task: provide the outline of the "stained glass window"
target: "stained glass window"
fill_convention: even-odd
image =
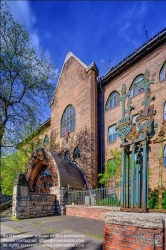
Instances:
[[[74,131],[75,129],[75,110],[73,106],[71,105],[69,105],[65,110],[62,117],[61,124],[61,135],[64,136],[68,133]]]
[[[44,146],[47,146],[49,143],[49,138],[47,134],[44,139]]]
[[[75,159],[80,158],[80,150],[77,146],[74,151],[73,159],[74,158]]]
[[[160,82],[166,79],[166,62],[165,62],[160,71],[160,75],[159,76]]]
[[[143,79],[143,75],[140,75],[136,77],[132,84],[130,88],[130,97],[132,97],[138,95],[138,94],[143,92],[143,89],[139,89],[139,85],[140,87],[142,83],[141,83]]]
[[[70,152],[68,150],[65,154],[65,159],[66,161],[70,161]]]
[[[106,110],[112,109],[114,107],[118,105],[117,98],[119,95],[119,93],[115,91],[116,92],[111,93],[109,97],[108,98],[107,102],[106,103]]]
[[[111,142],[117,140],[117,131],[115,130],[116,124],[114,125],[109,127],[108,130],[108,142]]]

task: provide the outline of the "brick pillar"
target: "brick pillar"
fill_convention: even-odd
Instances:
[[[103,250],[119,249],[128,250],[164,250],[164,233],[165,229],[164,222],[164,215],[160,214],[151,213],[147,214],[139,213],[115,212],[110,213],[105,213],[104,242]]]

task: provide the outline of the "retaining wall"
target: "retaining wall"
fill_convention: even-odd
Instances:
[[[94,206],[76,205],[66,205],[66,215],[71,216],[75,216],[89,218],[99,220],[103,220],[104,222],[105,217],[105,213],[108,212],[115,211],[119,211],[120,209],[120,207],[116,207],[98,206]]]
[[[106,213],[105,217],[104,240],[104,245],[103,250],[119,249],[128,250],[166,250],[165,240],[166,242],[165,226],[166,214],[159,214],[149,213],[145,214],[141,213],[115,212],[113,213]]]

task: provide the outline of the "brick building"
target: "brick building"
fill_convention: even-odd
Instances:
[[[138,88],[146,69],[150,72],[150,79],[154,78],[155,82],[151,87],[151,94],[156,96],[154,103],[154,107],[157,112],[155,120],[158,124],[157,132],[166,118],[166,29],[159,33],[145,44],[135,51],[116,66],[112,68],[102,77],[98,78],[98,70],[96,64],[92,63],[88,66],[69,51],[64,62],[58,82],[51,104],[51,115],[50,124],[47,128],[49,137],[49,150],[45,151],[44,155],[49,155],[48,162],[52,162],[49,170],[51,174],[52,165],[56,165],[59,172],[56,176],[63,175],[63,171],[59,170],[65,165],[66,174],[68,170],[65,162],[74,163],[79,169],[86,181],[86,186],[90,189],[98,186],[98,173],[104,173],[104,163],[110,159],[110,150],[116,147],[120,150],[120,146],[121,140],[117,137],[117,133],[115,129],[116,124],[121,118],[122,106],[118,103],[116,98],[121,92],[121,88],[124,82],[129,92],[130,90],[130,97],[136,108],[132,113],[133,121],[135,121],[136,116],[141,108],[144,93]],[[27,179],[31,180],[32,186],[34,186],[43,167],[47,168],[47,157],[38,164],[40,160],[40,149],[34,153],[36,158],[31,157],[27,170]],[[149,164],[152,173],[150,181],[150,187],[158,187],[159,162],[158,144],[151,144],[151,150],[149,158]],[[163,142],[163,184],[166,188],[166,141]],[[64,183],[74,188],[74,180],[71,181],[66,179]],[[63,185],[60,180],[58,185]],[[60,160],[56,160],[58,154]],[[75,181],[78,176],[75,175]],[[34,173],[31,172],[33,167]],[[33,178],[29,177],[33,174]]]

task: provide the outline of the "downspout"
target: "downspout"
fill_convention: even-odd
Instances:
[[[104,93],[102,87],[102,78],[100,78],[98,84],[99,88],[98,89],[98,151],[98,173],[104,173],[104,162],[105,156],[104,151]]]

